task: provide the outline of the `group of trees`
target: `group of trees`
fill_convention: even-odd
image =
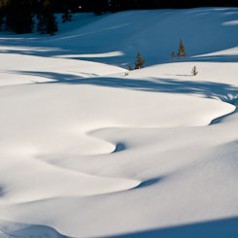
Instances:
[[[69,4],[75,1],[73,0],[0,0],[0,29],[15,32],[19,34],[26,33],[31,33],[35,27],[37,31],[43,34],[53,34],[58,31],[57,22],[54,13],[58,11],[58,10],[63,13],[62,18],[63,22],[71,20],[71,11],[70,7],[74,5]],[[59,9],[59,2],[61,7]]]
[[[177,57],[181,59],[185,58],[186,56],[186,50],[182,39],[180,39],[179,43],[178,50],[177,52],[173,51],[171,55],[173,59],[177,58]],[[136,56],[135,67],[134,69],[139,69],[143,67],[145,62],[142,55],[140,51],[138,51]],[[134,70],[133,69],[131,66],[132,65],[128,65],[128,69],[130,70]]]
[[[17,33],[31,33],[35,26],[40,33],[54,34],[57,30],[57,23],[53,13],[63,13],[62,20],[65,22],[71,20],[71,13],[76,12],[93,12],[98,15],[108,12],[114,12],[133,9],[150,9],[173,8],[189,8],[196,7],[219,6],[238,6],[238,0],[165,0],[93,0],[0,0],[0,30],[11,30]]]
[[[177,52],[173,51],[172,54],[172,58],[174,59],[178,57],[178,58],[182,59],[186,57],[186,51],[185,46],[181,38],[180,40],[178,50]],[[144,66],[145,60],[144,60],[142,55],[140,51],[138,51],[136,57],[135,64],[135,68],[132,68],[130,64],[128,66],[128,70],[130,71],[136,69],[140,69]],[[196,76],[198,73],[197,67],[195,66],[194,65],[191,71],[191,74],[194,76]]]
[[[181,38],[180,40],[178,50],[177,52],[175,51],[172,52],[171,55],[173,59],[178,58],[176,57],[182,58],[186,57],[186,52],[184,44]]]
[[[94,12],[98,14],[109,11],[114,12],[125,10],[136,9],[150,9],[173,8],[177,9],[182,8],[190,8],[199,7],[220,6],[224,7],[233,6],[238,6],[238,0],[78,0],[79,5],[81,6],[81,10],[86,11],[90,11]]]

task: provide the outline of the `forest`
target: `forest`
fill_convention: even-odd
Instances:
[[[92,12],[97,15],[100,15],[109,12],[115,12],[136,9],[162,9],[166,8],[177,9],[185,8],[206,7],[238,7],[238,0],[165,0],[93,0],[0,0],[0,29],[3,31],[12,31],[19,34],[33,32],[34,27],[42,34],[54,34],[58,29],[56,19],[54,15],[56,13],[62,13],[62,22],[71,21],[72,13],[81,12]]]

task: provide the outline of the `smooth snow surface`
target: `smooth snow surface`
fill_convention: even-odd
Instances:
[[[238,95],[238,46],[238,9],[209,8],[188,10],[130,11],[96,17],[90,14],[76,14],[71,22],[60,26],[61,32],[51,37],[34,34],[16,36],[12,34],[1,33],[0,40],[0,238],[44,238],[114,237],[207,238],[238,238],[238,119],[237,115]],[[138,49],[142,52],[147,68],[127,72],[127,64],[133,64]],[[171,60],[171,52],[177,49],[180,38],[184,39],[188,58]],[[196,65],[199,73],[196,77],[191,75],[191,69]]]

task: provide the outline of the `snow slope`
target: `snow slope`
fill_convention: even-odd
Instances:
[[[32,35],[18,36],[1,33],[0,40],[0,209],[0,237],[22,238],[39,237],[61,238],[98,237],[160,237],[165,238],[238,237],[238,162],[237,108],[238,100],[237,59],[238,50],[237,9],[208,9],[141,11],[130,11],[97,17],[89,14],[76,15],[73,22],[61,26],[62,31],[52,37]],[[127,72],[126,65],[133,62],[137,49],[142,51],[147,65],[144,69]],[[180,37],[183,37],[188,54],[185,60],[170,60],[170,52],[176,50]],[[194,64],[200,73],[195,77],[190,74]]]

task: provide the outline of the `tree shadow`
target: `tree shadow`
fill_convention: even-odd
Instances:
[[[140,231],[132,233],[118,235],[110,236],[110,238],[238,238],[238,217],[234,217],[232,218],[222,219],[218,220],[203,222],[184,225],[165,228],[156,229],[152,230]]]
[[[64,74],[52,72],[23,71],[11,71],[11,73],[26,75],[38,76],[50,79],[52,81],[46,82],[39,82],[39,84],[58,84],[56,83],[65,84],[92,85],[108,87],[117,88],[123,88],[133,90],[145,91],[163,93],[187,94],[196,95],[202,97],[215,99],[219,99],[225,102],[233,104],[237,101],[238,95],[238,87],[233,86],[229,84],[213,82],[195,81],[189,81],[170,79],[153,78],[147,79],[133,79],[127,78],[103,77],[81,78],[79,76],[68,74]]]

